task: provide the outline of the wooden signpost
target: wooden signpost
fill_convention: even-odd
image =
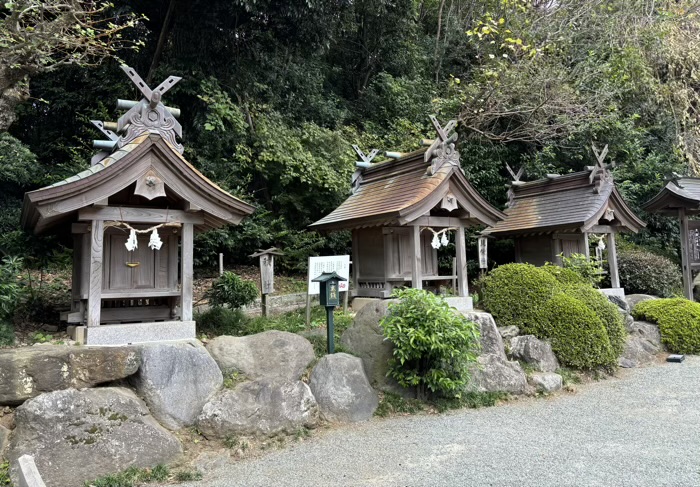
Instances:
[[[276,255],[280,256],[285,254],[278,249],[274,247],[266,250],[261,250],[251,255],[252,258],[259,257],[261,281],[261,310],[263,316],[267,316],[268,312],[267,307],[267,295],[274,292],[274,256]]]

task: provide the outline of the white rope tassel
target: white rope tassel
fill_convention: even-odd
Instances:
[[[449,241],[447,237],[447,232],[443,232],[442,235],[441,242],[442,246],[447,246],[449,243]]]
[[[125,248],[126,247],[128,251],[132,251],[138,248],[138,244],[137,237],[136,233],[134,229],[131,229],[130,234],[125,244]]]
[[[436,249],[440,248],[441,244],[437,233],[434,233],[434,236],[431,242],[431,246],[435,249]]]
[[[153,250],[160,250],[161,247],[163,243],[160,237],[159,236],[157,229],[154,228],[150,236],[150,241],[149,239],[148,247],[152,249]]]

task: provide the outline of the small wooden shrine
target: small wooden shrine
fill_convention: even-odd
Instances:
[[[254,208],[224,191],[194,168],[182,155],[183,148],[175,138],[181,136],[179,110],[164,106],[160,98],[180,79],[172,76],[152,91],[132,68],[121,67],[145,97],[138,101],[119,100],[118,108],[129,110],[115,123],[93,122],[110,140],[95,141],[94,146],[103,150],[92,159],[91,167],[63,181],[25,194],[22,216],[22,227],[37,234],[50,231],[57,233],[71,231],[73,239],[72,309],[61,317],[70,324],[77,325],[77,339],[85,339],[87,344],[113,344],[170,339],[194,338],[196,325],[192,320],[193,234],[231,224],[238,224]]]
[[[425,281],[456,280],[459,297],[468,297],[465,227],[476,225],[493,225],[505,216],[491,205],[472,187],[460,166],[460,157],[455,147],[457,133],[451,133],[457,124],[453,120],[443,128],[435,118],[430,117],[439,135],[434,141],[426,141],[430,146],[386,162],[371,164],[377,149],[367,156],[355,147],[362,161],[357,161],[358,169],[353,177],[353,194],[327,216],[309,226],[313,229],[325,231],[352,230],[352,250],[353,274],[351,294],[355,297],[369,297],[388,298],[395,287],[410,285],[421,290]],[[448,244],[450,233],[454,233],[456,248],[456,272],[452,275],[439,275],[437,249]]]
[[[643,205],[643,209],[651,213],[656,213],[679,218],[684,297],[693,301],[694,276],[700,273],[700,221],[689,218],[700,215],[700,178],[688,177],[675,177],[667,183],[661,191],[653,198]]]
[[[575,253],[582,254],[590,258],[591,237],[597,237],[598,249],[606,248],[612,289],[620,288],[615,239],[618,232],[631,232],[636,233],[646,225],[627,205],[615,186],[610,165],[603,162],[607,151],[607,145],[600,154],[594,147],[597,159],[596,166],[590,166],[584,171],[563,175],[552,174],[543,179],[530,182],[521,182],[522,169],[516,174],[508,168],[514,180],[508,192],[509,200],[508,207],[505,211],[506,218],[485,230],[483,234],[499,238],[509,238],[515,241],[515,260],[540,266],[548,262],[561,264],[561,255],[568,257]]]

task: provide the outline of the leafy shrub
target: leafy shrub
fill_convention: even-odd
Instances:
[[[616,305],[612,303],[609,299],[598,290],[588,285],[567,286],[565,293],[581,301],[591,309],[602,321],[605,327],[610,343],[614,357],[619,357],[623,352],[627,335],[622,316]]]
[[[573,271],[594,287],[598,287],[603,279],[604,276],[601,269],[596,261],[588,258],[584,254],[574,253],[568,257],[561,255],[563,267]]]
[[[51,281],[35,282],[29,281],[24,298],[16,307],[13,318],[15,324],[25,323],[60,324],[60,313],[61,311],[70,309],[71,301],[71,288],[62,280],[57,278]]]
[[[599,367],[614,367],[617,359],[613,351],[603,322],[585,303],[575,298],[562,293],[555,296],[546,303],[543,312],[545,319],[535,334],[540,338],[550,340],[554,352],[562,365],[585,369],[593,369]]]
[[[484,308],[492,314],[496,322],[501,326],[517,325],[524,333],[530,333],[536,327],[542,319],[542,310],[545,303],[556,293],[560,286],[556,278],[547,271],[529,264],[507,264],[493,269],[481,282]]]
[[[231,309],[219,307],[212,307],[207,310],[202,312],[195,313],[195,320],[197,324],[197,330],[201,333],[211,336],[229,335],[234,336],[245,335],[249,319],[245,315],[240,309]]]
[[[671,352],[685,354],[700,354],[700,303],[693,302],[682,298],[674,298],[672,299],[664,299],[643,301],[635,306],[633,313],[636,319],[647,320],[658,324],[663,342]]]
[[[548,262],[541,268],[545,271],[552,275],[560,284],[569,285],[585,284],[589,282],[580,274],[571,268],[565,268]]]
[[[214,281],[214,282],[206,294],[209,301],[212,306],[223,306],[227,305],[233,309],[240,308],[253,302],[256,298],[258,294],[257,286],[253,282],[244,280],[233,272],[227,271]]]
[[[413,289],[396,290],[392,296],[400,300],[389,305],[390,313],[380,321],[385,337],[394,344],[393,357],[390,362],[389,375],[397,380],[404,387],[417,386],[420,398],[425,398],[427,390],[439,395],[458,397],[469,379],[468,368],[470,363],[476,361],[480,343],[478,325],[469,321],[462,315],[454,312],[443,298],[421,290]]]
[[[680,267],[667,258],[644,250],[636,249],[620,249],[618,256],[618,269],[621,286],[625,288],[627,293],[638,293],[649,294],[661,297],[671,297],[682,292],[682,276]]]
[[[18,303],[22,298],[24,289],[18,277],[22,269],[22,259],[13,257],[4,257],[0,266],[0,346],[10,345],[14,343],[14,333],[11,320]]]

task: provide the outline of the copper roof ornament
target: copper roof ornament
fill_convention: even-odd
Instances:
[[[610,183],[613,179],[610,169],[614,167],[614,162],[606,165],[603,161],[608,153],[608,144],[604,146],[603,150],[599,152],[594,142],[592,144],[592,149],[595,155],[597,161],[595,166],[589,166],[590,174],[590,182],[592,185],[595,181],[595,192],[600,193],[603,183]]]
[[[509,189],[507,194],[508,200],[506,207],[512,206],[515,196],[513,188],[515,186],[522,185],[521,177],[522,177],[525,171],[525,165],[521,166],[517,173],[513,171],[511,167],[506,162],[506,168],[510,174],[513,179],[510,184],[506,185]]]
[[[379,151],[378,149],[373,149],[369,154],[365,155],[358,145],[352,145],[354,150],[361,160],[356,162],[357,169],[352,176],[351,182],[353,195],[358,190],[362,180],[362,174],[365,169],[372,166],[372,161]]]
[[[455,143],[458,138],[457,132],[452,132],[455,128],[457,124],[457,120],[450,120],[443,128],[435,116],[430,115],[430,119],[436,129],[438,136],[425,152],[424,157],[425,162],[432,162],[428,170],[428,174],[435,175],[444,164],[448,164],[460,167],[459,154],[455,147]]]

